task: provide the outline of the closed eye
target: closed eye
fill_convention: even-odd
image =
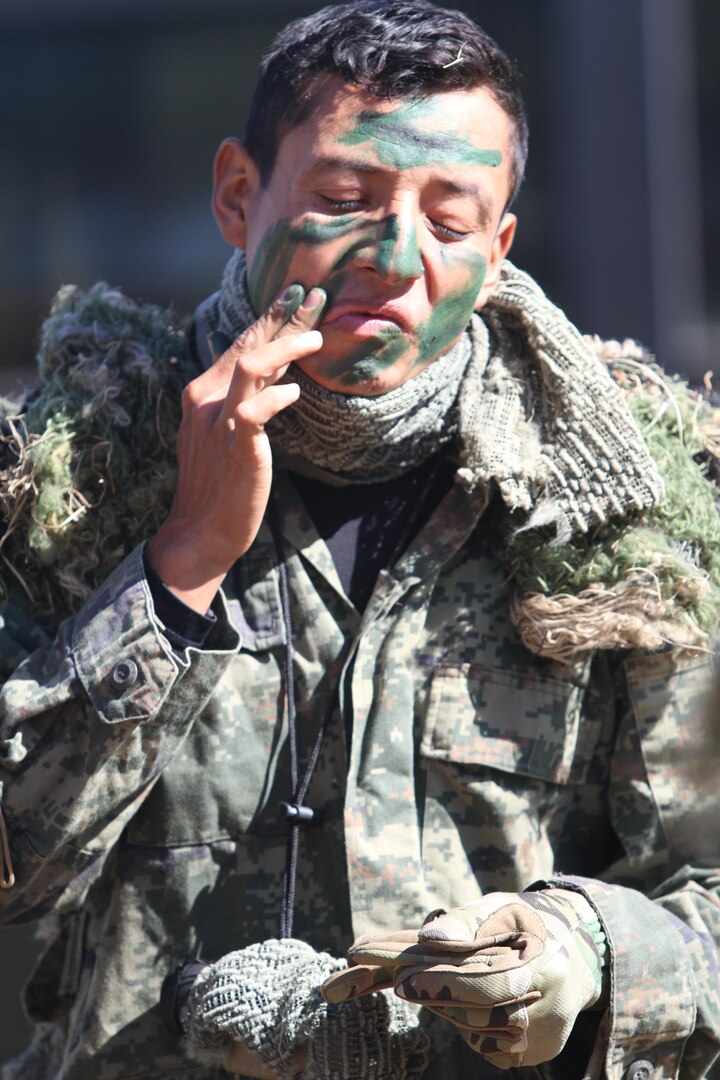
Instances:
[[[322,194],[320,197],[329,210],[334,210],[339,212],[348,213],[362,209],[364,205],[364,200],[360,199],[336,199]]]
[[[444,237],[451,240],[461,240],[469,235],[469,231],[460,231],[452,228],[439,222],[429,219],[432,227]]]

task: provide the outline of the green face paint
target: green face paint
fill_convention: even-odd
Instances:
[[[399,278],[410,279],[422,275],[424,270],[419,247],[417,233],[413,223],[402,233],[397,214],[391,214],[383,221],[381,237],[375,248],[374,260],[381,276],[386,277],[392,274]]]
[[[306,247],[309,267],[320,266],[319,280],[306,279],[301,269],[298,279],[307,289],[317,284],[326,290],[330,301],[347,294],[348,268],[360,253],[382,278],[412,279],[425,273],[420,242],[413,218],[404,224],[395,212],[369,222],[364,215],[308,216],[295,226],[285,217],[272,224],[264,236],[248,269],[250,299],[258,314],[267,308],[293,271],[290,267],[303,265],[296,255]],[[406,357],[405,369],[422,367],[447,350],[467,325],[486,273],[486,260],[477,253],[457,250],[454,245],[439,250],[445,268],[443,292],[426,321],[409,335],[391,323],[371,335],[367,333],[343,345],[342,355],[322,357],[322,376],[350,387],[368,382]],[[390,113],[365,111],[356,118],[353,129],[339,139],[347,145],[370,143],[378,160],[400,170],[418,164],[499,166],[503,157],[499,151],[479,150],[463,135],[420,128],[416,122],[425,117],[442,115],[437,98],[407,103]],[[314,257],[310,250],[330,244],[332,255]]]
[[[359,250],[368,250],[382,275],[394,268],[399,274],[422,272],[418,243],[413,229],[402,237],[396,215],[390,215],[380,223],[360,225],[355,217],[349,215],[322,221],[309,220],[293,227],[286,218],[276,222],[263,238],[247,274],[251,301],[256,311],[264,311],[278,293],[285,279],[297,244],[313,246],[332,242],[339,237],[357,233],[335,261],[321,286],[327,291],[330,301],[342,292],[347,276],[343,269]],[[467,283],[444,294],[435,305],[428,320],[418,328],[418,353],[413,368],[421,367],[444,352],[467,325],[486,273],[486,261],[482,256],[465,254],[461,257],[447,251],[443,259],[448,269],[460,270]],[[323,361],[323,373],[349,387],[369,381],[398,362],[410,347],[411,341],[400,328],[389,326],[386,330],[364,338],[350,351],[334,360]],[[308,289],[315,282],[306,282]]]
[[[335,380],[339,380],[343,386],[352,387],[368,382],[384,371],[396,364],[409,348],[409,341],[400,328],[389,328],[364,339],[350,352],[335,360],[323,364],[323,374]]]
[[[248,288],[252,305],[257,313],[266,309],[278,293],[285,279],[297,246],[303,244],[314,246],[333,242],[339,237],[356,233],[333,264],[327,277],[321,283],[331,300],[341,292],[347,276],[343,269],[359,250],[366,248],[386,272],[396,261],[400,266],[409,264],[409,260],[420,260],[414,231],[401,245],[397,218],[394,214],[376,224],[359,223],[355,216],[343,215],[324,222],[310,219],[292,227],[287,219],[281,219],[268,229],[248,270]],[[386,330],[363,339],[349,353],[323,364],[324,373],[348,386],[359,385],[394,364],[409,347],[408,339],[399,328],[389,326]],[[306,282],[308,288],[316,282]]]
[[[485,278],[487,266],[485,258],[479,255],[471,257],[466,256],[461,260],[467,268],[467,283],[443,295],[434,306],[428,320],[419,329],[419,346],[415,367],[423,366],[429,361],[445,353],[451,344],[462,332],[469,322],[479,293]]]
[[[333,292],[334,276],[361,250],[367,250],[382,277],[394,272],[399,277],[412,277],[422,275],[423,268],[415,225],[401,233],[398,216],[393,213],[380,222],[371,224],[361,223],[352,214],[321,221],[310,219],[292,227],[287,219],[281,219],[270,228],[262,239],[248,272],[248,288],[251,301],[257,315],[266,309],[278,293],[285,279],[296,247],[303,244],[314,246],[332,243],[340,237],[356,233],[353,239],[333,264],[330,275],[325,283],[307,282],[307,287],[319,284]]]
[[[358,229],[357,219],[349,214],[322,221],[308,220],[293,228],[287,219],[280,219],[267,230],[248,269],[248,291],[253,308],[258,316],[266,309],[278,293],[285,279],[294,253],[294,249],[298,244],[319,245],[330,243],[342,236]],[[345,260],[352,256],[352,249],[345,253]],[[308,282],[307,288],[320,283]]]
[[[440,103],[437,96],[423,101],[412,101],[391,112],[362,111],[357,118],[353,129],[339,139],[343,145],[357,145],[371,143],[379,162],[392,168],[402,170],[419,166],[480,165],[495,168],[502,163],[502,152],[495,150],[479,150],[468,140],[457,135],[431,131],[414,125],[415,120],[440,114]]]

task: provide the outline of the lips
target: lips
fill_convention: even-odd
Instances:
[[[363,300],[347,300],[332,305],[323,321],[327,326],[337,322],[349,327],[355,324],[359,325],[376,321],[393,323],[406,333],[412,329],[412,323],[406,311],[392,303],[380,303]]]

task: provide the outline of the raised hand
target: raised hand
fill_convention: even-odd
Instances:
[[[290,363],[319,350],[323,336],[315,329],[326,301],[325,291],[315,287],[306,295],[301,285],[290,285],[262,316],[222,353],[211,368],[186,386],[183,396],[183,415],[177,441],[179,473],[178,484],[170,514],[147,547],[148,560],[165,584],[189,606],[200,612],[206,611],[229,568],[251,545],[259,529],[269,498],[272,475],[271,449],[263,426],[276,414],[296,401],[300,391],[295,383],[278,384]]]

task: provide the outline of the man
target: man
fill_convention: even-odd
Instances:
[[[7,424],[7,558],[32,595],[58,616],[62,601],[96,589],[46,646],[15,605],[6,614],[5,668],[28,656],[5,682],[1,747],[5,922],[56,914],[61,921],[27,995],[39,1032],[34,1048],[1,1076],[110,1077],[491,1077],[499,1066],[521,1077],[710,1076],[720,1044],[718,821],[714,792],[719,753],[710,646],[717,617],[717,516],[703,471],[673,435],[674,503],[693,510],[675,523],[659,471],[606,367],[535,284],[506,261],[517,222],[508,208],[522,178],[527,139],[522,104],[508,59],[467,17],[415,0],[332,6],[283,30],[263,61],[244,143],[228,138],[216,156],[213,212],[234,251],[220,291],[196,311],[189,348],[164,316],[107,291],[62,294],[43,335],[45,389]],[[73,439],[51,462],[75,494],[70,514],[48,512],[51,476],[41,452],[73,427]],[[166,414],[191,363],[197,367],[183,394],[172,505],[168,510]],[[54,544],[69,524],[71,544],[53,576]],[[142,446],[149,416],[159,437],[151,463]],[[28,506],[34,540],[12,548]],[[49,390],[81,394],[86,404],[64,408]],[[642,409],[657,388],[650,377],[635,390]],[[649,437],[668,428],[659,409]]]

